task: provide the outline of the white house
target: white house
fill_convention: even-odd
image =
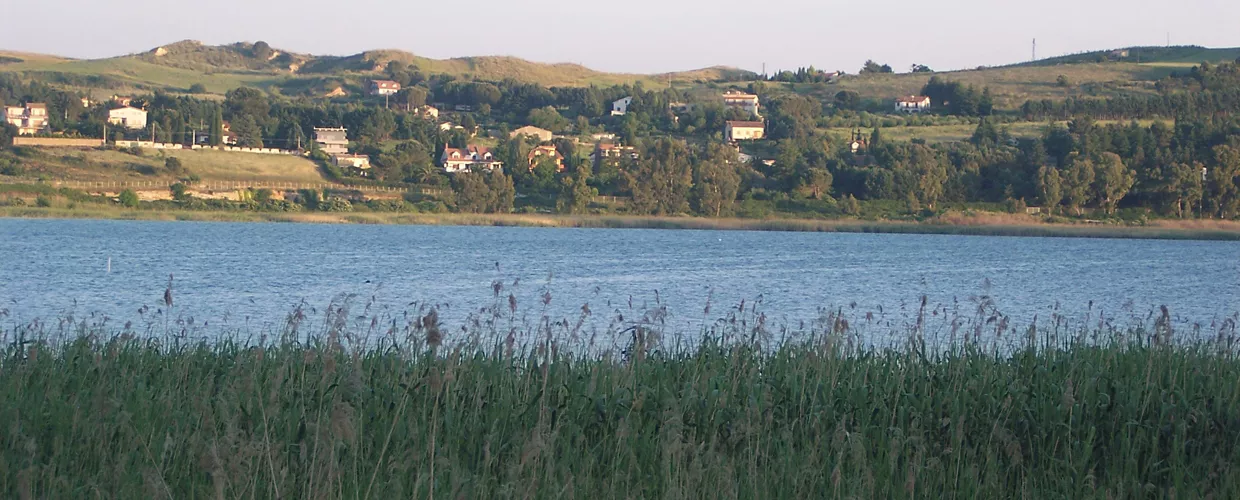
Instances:
[[[347,135],[347,129],[343,128],[317,128],[313,128],[315,141],[322,152],[330,155],[347,154],[349,141]]]
[[[626,114],[629,106],[632,102],[633,98],[630,96],[628,96],[613,102],[613,108],[611,112],[611,116],[621,116]]]
[[[334,165],[344,168],[351,168],[364,172],[371,168],[369,156],[365,155],[341,154],[337,154],[331,156]]]
[[[397,82],[389,80],[372,80],[369,82],[368,91],[371,96],[390,96],[395,94],[400,91],[401,85]]]
[[[895,102],[895,112],[918,113],[929,110],[931,105],[931,99],[926,96],[909,96],[897,98]]]
[[[733,90],[724,93],[723,98],[725,106],[739,108],[744,110],[755,116],[761,116],[758,96],[738,91]]]
[[[17,128],[19,135],[32,135],[44,131],[48,128],[48,115],[46,103],[28,103],[23,106],[17,106],[5,107],[5,122]]]
[[[764,138],[765,134],[765,127],[764,122],[758,121],[726,121],[725,136],[727,142],[735,142],[743,140],[755,140]]]
[[[451,173],[483,171],[491,171],[502,168],[502,162],[497,161],[492,153],[486,147],[470,146],[463,149],[455,148],[445,148],[440,160],[440,164],[446,172]]]
[[[121,108],[113,109],[108,112],[108,123],[130,129],[144,129],[147,124],[147,111],[140,109],[126,106]]]

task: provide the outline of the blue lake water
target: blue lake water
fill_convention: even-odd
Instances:
[[[117,325],[142,319],[163,305],[163,292],[172,274],[176,315],[210,328],[256,330],[275,328],[299,302],[319,309],[343,294],[355,294],[353,311],[385,311],[393,316],[417,303],[442,304],[446,322],[461,322],[468,312],[497,302],[491,286],[502,281],[504,309],[510,292],[526,314],[577,319],[585,303],[603,325],[614,315],[666,305],[672,329],[690,332],[742,301],[759,302],[769,324],[794,325],[817,318],[824,309],[877,314],[895,323],[914,317],[923,294],[933,310],[972,312],[982,296],[991,297],[997,310],[1019,324],[1058,312],[1071,318],[1100,315],[1120,321],[1145,318],[1160,305],[1167,305],[1178,323],[1212,325],[1240,311],[1240,244],[1233,242],[716,231],[395,226],[2,219],[0,223],[0,321],[12,325],[67,317],[106,317]]]

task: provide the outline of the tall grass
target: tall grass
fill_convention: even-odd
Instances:
[[[397,315],[352,315],[346,302],[331,305],[319,324],[299,308],[270,336],[198,339],[203,329],[183,321],[109,327],[106,321],[74,319],[5,328],[0,366],[0,493],[15,498],[495,498],[858,498],[1237,497],[1240,493],[1240,370],[1233,317],[1187,338],[1164,312],[1150,327],[1070,326],[1061,319],[1020,331],[979,316],[977,323],[952,321],[944,342],[927,341],[931,320],[924,306],[905,327],[873,321],[868,331],[836,311],[794,332],[772,328],[752,305],[731,307],[690,343],[664,332],[661,309],[614,321],[605,331],[585,331],[581,321],[524,318],[496,284],[495,305],[449,327],[430,306]],[[865,340],[879,333],[901,339],[885,348]]]

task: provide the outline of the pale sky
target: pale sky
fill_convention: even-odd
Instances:
[[[805,66],[855,73],[868,58],[906,72],[914,62],[942,70],[1019,62],[1030,58],[1031,42],[1036,37],[1039,57],[1136,45],[1165,45],[1169,33],[1173,45],[1240,46],[1240,2],[1233,0],[1181,0],[1177,2],[1142,0],[1049,0],[1018,2],[999,0],[944,0],[937,2],[898,0],[632,0],[625,2],[542,0],[258,0],[243,2],[184,2],[157,0],[0,0],[0,50],[46,53],[81,58],[99,58],[149,50],[160,45],[190,38],[212,44],[264,40],[278,49],[321,55],[346,55],[372,49],[392,48],[436,58],[478,55],[510,55],[541,62],[575,62],[603,71],[653,73],[721,65],[768,72]]]

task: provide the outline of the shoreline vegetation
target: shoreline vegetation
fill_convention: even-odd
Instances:
[[[772,218],[757,219],[608,215],[413,213],[355,212],[348,213],[160,210],[135,210],[29,207],[0,207],[0,217],[40,219],[85,219],[163,221],[318,223],[327,224],[373,224],[580,228],[717,230],[929,234],[989,236],[1204,240],[1240,241],[1240,222],[1215,220],[1155,220],[1142,225],[1094,224],[1085,223],[1067,224],[1041,222],[1031,217],[981,213],[977,214],[950,213],[919,221]]]
[[[328,308],[322,321],[297,309],[266,336],[245,334],[201,340],[192,324],[165,322],[163,311],[151,314],[146,329],[112,326],[96,318],[0,327],[0,422],[0,492],[11,498],[180,498],[184,497],[325,498],[578,498],[1127,498],[1138,497],[1235,498],[1240,492],[1240,392],[1234,390],[1240,367],[1234,317],[1209,328],[1177,326],[1165,308],[1152,325],[1117,326],[1087,319],[1076,328],[1061,319],[1011,329],[1004,320],[951,321],[950,342],[938,345],[937,321],[923,307],[916,322],[873,330],[869,320],[829,314],[792,338],[766,325],[765,315],[742,304],[702,329],[700,342],[667,338],[657,317],[630,318],[600,333],[546,318],[528,323],[497,285],[495,307],[461,326],[443,324],[432,307],[392,316],[353,317],[346,302]],[[888,347],[866,346],[866,338],[887,331],[895,341]]]

